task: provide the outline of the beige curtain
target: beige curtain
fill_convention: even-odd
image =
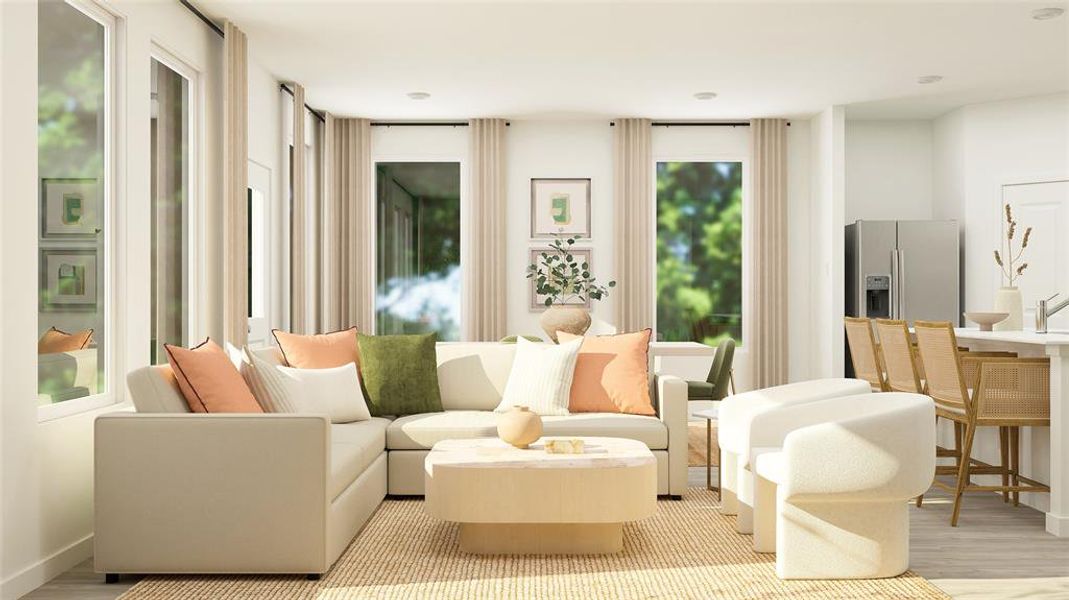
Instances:
[[[751,338],[745,342],[753,347],[752,384],[756,389],[786,383],[788,379],[788,317],[787,204],[786,186],[787,178],[786,141],[787,121],[782,119],[756,119],[751,122],[752,150],[751,171],[752,175],[753,237],[749,274],[752,281],[752,312],[749,316]]]
[[[297,333],[309,333],[306,322],[306,307],[307,281],[305,264],[306,258],[306,213],[305,138],[305,91],[302,85],[294,83],[293,88],[291,180],[290,265],[290,331]]]
[[[651,122],[647,119],[617,119],[614,128],[614,237],[617,285],[614,291],[616,306],[616,328],[623,333],[652,327],[654,315],[654,229],[653,214],[654,192],[652,181],[653,167],[651,153]]]
[[[247,238],[248,216],[247,212],[248,110],[247,43],[245,33],[226,21],[224,32],[224,181],[223,201],[224,205],[224,283],[223,287],[224,309],[224,340],[240,347],[247,341],[248,324],[247,300],[249,295],[247,270],[248,256]]]
[[[324,272],[325,330],[335,330],[356,326],[362,331],[372,332],[374,320],[374,215],[371,194],[370,122],[365,119],[328,117],[326,129],[327,151],[324,161],[328,165],[325,239],[329,264]]]
[[[507,335],[506,228],[506,121],[502,119],[478,119],[470,121],[472,167],[471,230],[467,285],[465,291],[467,310],[465,314],[466,339],[473,341],[496,341]]]

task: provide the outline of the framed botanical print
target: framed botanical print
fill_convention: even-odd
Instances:
[[[535,312],[545,311],[548,307],[544,304],[547,296],[537,293],[535,280],[531,277],[529,285],[530,311]],[[578,263],[587,263],[589,270],[593,268],[591,248],[573,248],[569,251]],[[537,264],[541,266],[543,262],[542,253],[552,254],[554,250],[548,247],[529,248],[529,259],[528,264],[532,265]],[[592,308],[591,298],[588,294],[583,302],[573,298],[558,305]]]
[[[97,252],[93,249],[46,248],[41,250],[40,265],[41,269],[40,302],[42,311],[94,311],[97,305],[98,289]]]
[[[98,180],[89,178],[80,179],[70,178],[43,178],[42,182],[41,201],[41,237],[46,240],[53,239],[95,239],[100,227],[100,210]]]
[[[531,239],[542,239],[566,236],[579,236],[588,240],[591,236],[591,178],[568,179],[534,178],[531,181]]]

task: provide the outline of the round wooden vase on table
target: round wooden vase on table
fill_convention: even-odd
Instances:
[[[511,409],[499,415],[497,429],[500,439],[518,448],[526,448],[541,437],[543,430],[543,426],[541,418],[537,413],[531,412],[527,406],[515,406]]]
[[[581,336],[588,330],[591,324],[591,318],[587,309],[579,307],[570,307],[554,305],[547,309],[540,318],[540,324],[552,341],[557,342],[556,333],[562,331],[576,335]]]

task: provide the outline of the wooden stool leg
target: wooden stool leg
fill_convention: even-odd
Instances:
[[[957,454],[955,457],[955,466],[960,468],[962,445],[962,430],[963,424],[956,421],[953,422],[954,430],[954,436],[955,450]]]
[[[971,460],[971,452],[975,430],[975,426],[970,423],[965,426],[964,444],[961,449],[961,454],[951,522],[952,527],[956,527],[959,516],[963,492],[970,478],[969,471]]]
[[[1011,481],[1013,486],[1019,485],[1019,463],[1020,459],[1019,444],[1019,437],[1020,427],[1009,427],[1009,441],[1010,463]],[[1019,506],[1019,491],[1012,491],[1013,506]]]
[[[1003,488],[1009,487],[1010,476],[1009,453],[1009,427],[1001,426],[999,431],[1001,479]],[[1004,503],[1008,503],[1010,499],[1010,495],[1008,489],[1003,489],[1002,494]]]

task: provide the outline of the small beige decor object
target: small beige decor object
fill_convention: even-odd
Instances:
[[[1007,286],[1002,287],[997,291],[994,304],[994,311],[1008,313],[1008,318],[994,325],[994,330],[1007,331],[1020,331],[1023,327],[1023,310],[1021,293],[1015,282],[1029,266],[1027,262],[1023,262],[1023,254],[1029,243],[1033,228],[1026,228],[1022,237],[1019,248],[1015,248],[1014,242],[1018,226],[1009,204],[1004,204],[1005,225],[1005,234],[1004,247],[994,251],[994,259],[1002,274],[1008,282]]]
[[[579,438],[571,439],[551,439],[544,442],[545,452],[552,454],[583,454],[585,445],[583,440]]]
[[[552,306],[540,316],[540,325],[553,341],[557,342],[557,332],[563,332],[581,336],[588,330],[592,322],[591,317],[587,309],[578,307]]]
[[[1006,319],[1010,313],[1002,312],[966,312],[962,314],[967,320],[978,324],[980,331],[992,331],[992,326]]]
[[[648,519],[624,524],[623,553],[585,556],[480,556],[463,553],[458,542],[460,524],[440,521],[426,514],[421,499],[386,499],[330,571],[316,582],[295,575],[153,575],[141,580],[123,596],[123,600],[159,600],[165,598],[210,598],[214,600],[281,600],[306,599],[355,600],[373,598],[380,600],[505,598],[548,600],[564,598],[714,598],[721,600],[786,597],[792,600],[867,599],[949,600],[948,596],[922,577],[910,572],[892,579],[785,581],[775,577],[775,555],[754,553],[751,538],[734,532],[734,518],[719,514],[716,492],[690,487],[682,501],[665,500],[657,502],[657,513]]]
[[[541,437],[543,429],[541,417],[537,414],[530,411],[528,406],[515,406],[510,410],[499,415],[497,429],[500,439],[513,446],[524,449]]]

